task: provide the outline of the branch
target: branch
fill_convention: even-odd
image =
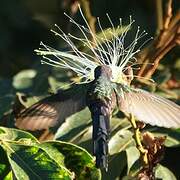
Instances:
[[[163,13],[162,4],[162,0],[157,0],[156,2],[155,0],[156,14],[156,19],[157,23],[156,21],[157,25],[157,32],[158,34],[163,27]]]
[[[138,71],[138,76],[142,76],[147,78],[151,78],[152,74],[154,73],[158,66],[160,61],[171,49],[180,44],[180,12],[179,10],[175,16],[172,15],[172,0],[168,0],[166,7],[165,16],[164,14],[163,28],[150,45],[145,48],[136,56],[140,63],[144,63],[143,64],[139,72]],[[152,63],[152,66],[147,65],[147,63]]]

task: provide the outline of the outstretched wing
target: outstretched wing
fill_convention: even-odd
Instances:
[[[21,112],[17,117],[15,121],[15,125],[19,128],[33,131],[38,130],[47,129],[50,127],[58,126],[63,123],[65,119],[76,112],[80,111],[86,107],[86,94],[89,84],[82,84],[78,85],[75,85],[68,89],[63,91],[59,91],[56,95],[52,95],[36,103],[30,107]]]
[[[180,106],[179,106],[173,102],[164,98],[153,94],[143,90],[137,89],[131,90],[133,91],[125,91],[122,96],[118,96],[118,102],[120,110],[124,111],[125,112],[131,113],[136,116],[139,121],[153,125],[169,128],[179,128],[180,126]]]

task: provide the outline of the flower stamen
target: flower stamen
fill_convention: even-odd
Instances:
[[[55,24],[55,26],[59,32],[54,31],[56,30],[50,30],[57,36],[58,36],[66,42],[71,50],[67,52],[59,51],[46,45],[42,42],[40,43],[43,47],[36,51],[38,54],[43,56],[42,64],[47,64],[56,67],[70,69],[76,73],[82,80],[84,82],[92,81],[94,78],[94,69],[99,65],[107,65],[111,68],[112,72],[112,81],[118,83],[125,83],[123,79],[126,75],[124,73],[130,65],[130,67],[138,64],[135,55],[140,51],[141,47],[148,42],[151,38],[147,39],[140,47],[135,50],[138,41],[148,34],[144,31],[140,32],[140,28],[139,25],[136,31],[134,40],[127,46],[125,46],[125,38],[135,20],[132,20],[132,17],[130,16],[129,24],[127,26],[123,26],[121,17],[119,20],[119,25],[116,29],[109,15],[107,13],[106,15],[110,23],[111,27],[105,30],[102,27],[99,17],[97,17],[97,22],[100,29],[102,33],[96,34],[93,33],[80,7],[79,8],[80,13],[85,23],[86,27],[77,23],[75,20],[68,15],[64,13],[66,17],[68,17],[70,22],[77,27],[77,28],[81,33],[82,37],[78,37],[71,34],[70,33],[66,34],[59,26]],[[75,40],[82,44],[86,47],[85,52],[82,51],[77,48],[73,41]],[[53,60],[50,56],[54,56],[57,60]],[[92,41],[88,39],[89,34],[92,38]]]

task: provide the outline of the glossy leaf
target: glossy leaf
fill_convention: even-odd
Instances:
[[[139,159],[140,155],[139,151],[138,150],[135,146],[132,146],[126,149],[127,163],[127,174],[129,174],[131,168],[135,162]]]
[[[37,142],[37,139],[31,134],[27,132],[21,130],[10,128],[0,127],[0,140],[5,141],[20,141],[24,143],[25,145],[25,141],[27,144],[29,140],[29,142],[33,141]]]
[[[58,149],[54,147],[49,143],[47,142],[48,143],[44,142],[46,143],[37,144],[36,146],[40,147],[42,149],[55,161],[60,165],[61,165],[65,166],[64,162],[64,158],[65,158],[63,154],[59,151],[58,150]]]
[[[87,108],[83,110],[74,114],[68,118],[66,120],[60,127],[57,132],[55,136],[55,139],[63,140],[67,140],[71,141],[70,140],[75,137],[73,136],[78,136],[77,134],[81,132],[84,128],[86,128],[91,121],[91,117],[90,112],[88,108]]]
[[[7,175],[7,176],[4,177],[3,180],[13,180],[13,174],[11,170]]]
[[[119,130],[114,136],[112,136],[109,142],[109,153],[110,155],[121,152],[122,151],[129,147],[129,146],[134,144],[134,141],[132,137],[132,132],[128,130],[124,129],[121,129],[123,130]]]
[[[158,165],[156,168],[155,172],[155,176],[157,179],[168,180],[177,180],[173,173],[167,168],[161,165]]]
[[[6,153],[11,167],[17,179],[55,179],[53,178],[62,179],[71,179],[75,175],[77,179],[101,179],[101,174],[99,170],[95,166],[94,158],[85,150],[75,145],[68,143],[57,141],[51,141],[43,143],[39,143],[31,134],[20,130],[1,127],[0,130],[0,135],[1,145]],[[5,168],[5,166],[2,166],[2,172]],[[8,173],[9,169],[5,171]],[[2,155],[5,157],[5,154]]]
[[[0,135],[1,145],[6,153],[11,167],[17,179],[47,179],[58,178],[71,179],[73,175],[69,170],[64,167],[64,157],[57,150],[52,147],[46,146],[47,147],[42,146],[42,148],[35,137],[34,137],[29,133],[20,130],[1,127],[0,130]],[[56,156],[53,154],[56,153]]]
[[[31,87],[33,84],[33,77],[34,79],[37,73],[36,71],[32,69],[27,69],[29,70],[24,70],[19,72],[19,73],[14,76],[13,81],[13,87],[17,89],[25,89]]]
[[[7,142],[2,145],[5,150],[6,150],[8,157],[10,163],[13,171],[17,179],[48,179],[59,178],[70,179],[72,178],[72,174],[70,174],[68,170],[58,164],[52,159],[50,157],[45,151],[35,146],[30,146],[22,145],[18,143],[7,143]]]
[[[95,166],[95,162],[93,157],[85,150],[84,149],[72,144],[63,142],[53,141],[46,142],[54,147],[58,149],[58,151],[62,153],[64,156],[65,157],[64,162],[66,167],[72,171],[75,172],[76,178],[81,180],[85,179],[89,180],[88,179],[98,180],[101,179],[101,175],[100,170],[98,170]]]
[[[4,179],[8,174],[10,170],[10,165],[7,158],[6,153],[3,149],[4,148],[0,147],[0,179]]]

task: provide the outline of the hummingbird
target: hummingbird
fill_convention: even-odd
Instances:
[[[120,20],[120,26],[122,31],[120,36],[116,34],[114,26],[109,32],[112,36],[112,41],[109,40],[98,19],[98,24],[102,32],[103,46],[100,42],[100,38],[92,32],[80,8],[80,12],[87,26],[87,27],[80,25],[74,20],[70,16],[66,15],[75,26],[79,29],[83,36],[83,38],[79,38],[65,33],[56,25],[55,25],[61,33],[52,30],[56,36],[61,37],[69,46],[72,50],[73,53],[58,51],[48,46],[41,42],[42,48],[36,51],[38,54],[43,55],[42,63],[57,67],[69,69],[75,72],[81,79],[81,83],[75,83],[68,89],[59,91],[55,94],[41,100],[18,114],[15,120],[15,124],[18,128],[32,131],[53,128],[58,128],[64,122],[67,117],[88,107],[91,113],[93,129],[92,139],[93,143],[93,153],[96,158],[96,167],[108,169],[108,145],[110,130],[110,122],[113,110],[116,106],[123,112],[133,114],[138,120],[151,125],[169,128],[180,128],[180,106],[169,100],[141,89],[131,87],[128,78],[133,78],[134,76],[125,74],[125,72],[128,68],[133,66],[137,61],[134,55],[140,51],[140,48],[134,50],[138,40],[146,35],[144,31],[140,32],[139,26],[134,39],[128,46],[124,46],[125,37],[134,21],[130,17],[130,23],[123,30],[121,19]],[[89,49],[89,53],[81,52],[75,45],[73,40],[77,40]],[[93,42],[88,39],[86,33],[90,34],[93,38]],[[111,18],[107,15],[110,22],[112,24]],[[57,59],[55,60],[49,57],[52,56]]]

